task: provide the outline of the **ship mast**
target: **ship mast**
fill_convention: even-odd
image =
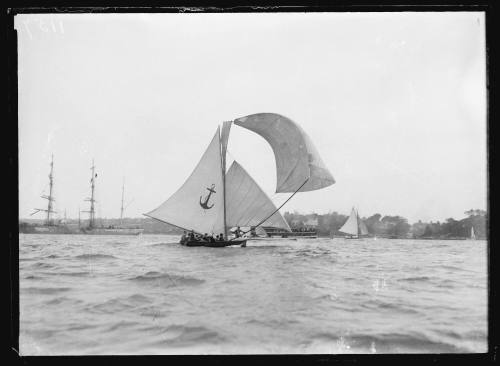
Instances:
[[[92,172],[91,181],[91,197],[85,200],[90,202],[90,210],[86,212],[89,212],[89,228],[93,228],[94,226],[95,214],[95,209],[94,205],[96,201],[95,201],[94,197],[95,181],[95,177],[98,175],[95,172],[94,159],[92,159],[92,167],[90,168]]]
[[[55,200],[53,196],[53,153],[52,155],[51,162],[50,166],[51,166],[49,177],[49,195],[41,195],[41,197],[48,200],[48,202],[47,209],[40,209],[36,208],[34,209],[35,211],[30,215],[32,215],[39,212],[45,212],[47,213],[45,225],[49,226],[53,224],[52,220],[51,219],[51,213],[56,213],[53,209],[53,203]]]
[[[224,239],[227,240],[228,236],[227,224],[226,215],[226,153],[225,149],[222,149],[222,154],[221,158],[222,162],[221,167],[222,165],[222,171],[223,193],[223,212],[224,232]]]
[[[223,188],[223,210],[224,230],[224,237],[227,241],[228,235],[227,229],[226,210],[226,181],[225,164],[225,160],[224,158],[224,163],[222,168]]]
[[[120,226],[122,226],[122,222],[124,209],[124,179],[123,177],[122,190],[121,203],[120,220]]]
[[[49,195],[47,196],[42,196],[42,197],[47,199],[48,201],[47,214],[47,220],[46,225],[51,225],[52,223],[50,215],[53,211],[52,210],[53,206],[52,201],[53,203],[54,199],[52,195],[53,191],[53,155],[52,153],[51,160],[51,165],[50,163],[51,168],[49,176]]]

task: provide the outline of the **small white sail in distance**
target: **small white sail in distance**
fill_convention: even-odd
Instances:
[[[186,230],[192,230],[199,233],[213,233],[218,234],[224,232],[223,199],[223,182],[221,160],[220,128],[218,128],[211,142],[194,170],[185,182],[174,194],[158,207],[145,215]]]
[[[476,235],[475,234],[474,229],[475,228],[471,227],[471,231],[470,238],[474,240],[476,239]]]
[[[351,235],[358,235],[358,230],[357,215],[354,208],[352,208],[351,214],[347,220],[344,224],[339,230],[341,232]]]
[[[250,130],[262,136],[271,146],[275,156],[277,176],[277,180],[276,193],[304,192],[321,189],[335,183],[334,178],[326,167],[309,137],[300,126],[288,118],[275,113],[257,113],[233,120],[235,124]]]
[[[367,235],[368,231],[366,226],[362,220],[360,219],[358,213],[353,207],[351,213],[347,220],[344,224],[339,230],[341,232],[354,236],[363,235]]]

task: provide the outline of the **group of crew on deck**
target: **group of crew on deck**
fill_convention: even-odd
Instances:
[[[185,231],[184,231],[180,241],[181,244],[185,244],[187,242],[196,242],[194,241],[203,242],[210,242],[214,243],[220,241],[224,241],[224,234],[220,233],[219,235],[213,236],[215,235],[210,235],[206,233],[202,235],[194,233],[194,231],[189,232],[189,234]],[[240,229],[240,227],[236,227],[238,228],[234,231],[236,238],[240,237],[243,233]]]

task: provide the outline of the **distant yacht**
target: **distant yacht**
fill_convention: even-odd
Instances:
[[[111,225],[106,227],[102,226],[96,226],[95,209],[95,179],[97,178],[97,174],[95,171],[94,160],[92,160],[92,167],[90,168],[92,172],[91,181],[91,193],[90,197],[85,200],[90,202],[90,207],[89,211],[82,211],[89,213],[89,221],[88,226],[79,228],[82,234],[95,235],[138,235],[142,233],[144,229],[138,228],[129,228],[121,226],[122,221],[124,208],[123,206],[124,198],[124,183],[122,186],[122,199],[121,206],[120,225],[118,226]]]
[[[343,226],[338,230],[341,232],[349,235],[346,239],[357,239],[364,235],[368,235],[368,231],[366,226],[364,222],[360,218],[357,211],[353,207],[352,209],[351,214]]]
[[[471,227],[470,239],[472,240],[476,240],[476,236],[474,230],[474,229],[475,228]]]

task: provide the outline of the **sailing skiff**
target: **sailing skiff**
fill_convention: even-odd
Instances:
[[[306,192],[324,188],[336,182],[324,164],[310,139],[299,125],[286,117],[273,113],[258,113],[222,123],[222,127],[218,127],[209,145],[194,170],[182,186],[160,206],[144,215],[157,220],[200,235],[207,234],[218,235],[222,232],[224,240],[213,243],[200,241],[188,241],[185,246],[198,246],[221,247],[232,245],[246,246],[246,238],[228,237],[229,229],[236,227],[256,227],[264,225],[291,232],[289,225],[278,210],[298,192]],[[290,197],[278,208],[242,166],[235,159],[226,172],[226,153],[232,123],[261,135],[271,146],[275,155],[277,178],[276,193],[293,193]]]

